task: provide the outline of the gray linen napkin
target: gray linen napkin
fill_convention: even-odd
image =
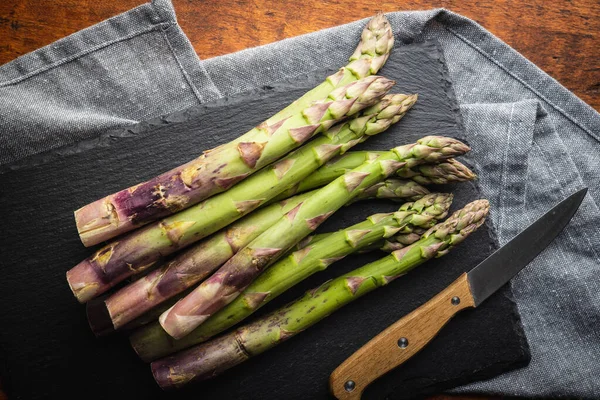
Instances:
[[[512,281],[513,295],[518,306],[529,343],[532,356],[530,365],[523,369],[510,372],[485,382],[475,383],[456,391],[547,397],[551,396],[598,398],[600,387],[597,377],[600,352],[600,338],[596,327],[599,321],[600,303],[598,273],[600,269],[598,226],[600,222],[600,211],[591,197],[587,196],[571,223],[555,241]],[[504,244],[546,211],[551,206],[583,186],[584,182],[578,172],[547,112],[537,100],[526,100],[512,103],[467,104],[461,107],[467,131],[473,147],[472,160],[480,171],[482,192],[491,200],[492,214],[500,244]]]
[[[153,4],[142,5],[130,11],[100,23],[19,58],[0,67],[0,165],[34,154],[92,137],[109,128],[134,123],[160,115],[173,112],[215,98],[218,94],[187,38],[176,23],[174,11],[169,1],[158,1]]]
[[[528,367],[456,390],[463,392],[491,393],[526,396],[559,396],[597,398],[600,390],[600,334],[597,328],[600,317],[600,234],[600,213],[597,206],[600,194],[600,115],[561,85],[474,22],[445,10],[388,13],[399,43],[434,38],[441,43],[465,121],[484,194],[492,201],[492,216],[502,245],[551,206],[584,185],[591,190],[569,227],[532,264],[511,282],[531,348],[532,360]],[[201,62],[175,20],[175,14],[169,0],[155,0],[20,58],[0,68],[0,166],[43,151],[63,146],[114,126],[125,125],[232,94],[302,75],[318,68],[343,66],[359,37],[364,20]]]

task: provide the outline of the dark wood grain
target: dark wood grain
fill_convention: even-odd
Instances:
[[[445,7],[475,20],[532,61],[597,110],[600,110],[600,54],[597,50],[600,45],[600,2],[596,0],[573,0],[561,2],[551,2],[540,0],[482,0],[465,2],[461,0],[415,0],[408,2],[393,0],[364,0],[357,2],[352,0],[304,1],[280,0],[221,0],[217,1],[173,0],[180,24],[190,39],[201,58],[208,58],[314,31],[369,16],[378,11],[416,10],[437,7]],[[41,2],[37,0],[0,1],[0,64],[143,3],[143,0],[58,0]]]

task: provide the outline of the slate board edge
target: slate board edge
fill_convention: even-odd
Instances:
[[[442,47],[438,40],[434,40],[439,53],[440,71],[444,79],[446,86],[446,92],[452,104],[456,105],[456,117],[459,128],[464,132],[465,128],[459,104],[454,91],[449,72]],[[520,340],[524,351],[523,358],[523,362],[517,368],[527,366],[531,360],[531,351],[522,322],[518,307],[513,296],[512,287],[509,282],[509,289],[504,293],[513,307],[513,315],[517,321],[515,333]],[[489,232],[492,239],[498,248],[500,247],[498,240],[497,231],[491,218],[487,218],[485,223],[489,225]],[[477,175],[479,169],[479,165],[475,163],[475,165],[470,166]],[[477,189],[481,192],[481,188],[478,180],[475,180],[474,183]]]

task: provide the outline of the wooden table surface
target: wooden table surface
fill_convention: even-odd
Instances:
[[[414,0],[407,2],[396,0],[318,0],[301,1],[281,0],[221,0],[209,1],[187,0],[173,0],[180,25],[191,41],[200,57],[204,59],[310,32],[370,16],[379,11],[417,10],[444,7],[473,19],[528,58],[597,110],[600,110],[600,7],[599,0],[546,1],[542,0],[478,0],[474,1],[452,0]],[[145,2],[141,0],[55,0],[51,1],[27,0],[0,1],[0,65],[52,42]],[[441,395],[436,400],[447,398]]]
[[[302,1],[282,0],[173,0],[179,22],[201,58],[208,58],[314,31],[373,15],[377,10],[388,11],[425,9],[444,7],[473,19],[528,58],[597,110],[600,110],[600,2],[596,0],[549,1],[545,0],[413,0],[409,2],[394,0],[306,0]],[[142,4],[145,0],[56,0],[50,1],[28,0],[0,0],[0,65],[17,57],[93,24]]]

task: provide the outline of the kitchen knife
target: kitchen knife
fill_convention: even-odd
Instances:
[[[569,222],[579,207],[587,192],[587,187],[573,194],[552,209],[470,271],[465,273],[433,298],[386,329],[353,354],[334,371],[330,378],[330,389],[337,399],[359,399],[367,386],[382,375],[403,363],[424,347],[456,313],[464,309],[476,307],[505,284],[547,247]]]

